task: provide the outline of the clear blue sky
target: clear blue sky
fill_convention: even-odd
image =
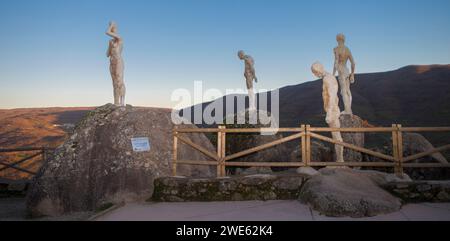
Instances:
[[[193,89],[193,81],[205,81],[205,88],[217,88],[223,91],[227,88],[245,88],[242,63],[237,59],[236,52],[241,48],[255,58],[259,81],[258,88],[272,89],[313,80],[310,70],[311,63],[319,59],[330,71],[333,61],[332,48],[336,45],[335,34],[343,32],[357,62],[357,72],[374,72],[392,70],[409,64],[450,64],[450,0],[352,0],[331,1],[197,0],[162,1],[142,0],[38,0],[0,0],[0,108],[59,106],[98,106],[112,101],[112,89],[106,53],[108,38],[104,33],[110,20],[115,20],[124,39],[125,79],[127,87],[127,102],[134,105],[171,107],[170,94],[176,88]]]

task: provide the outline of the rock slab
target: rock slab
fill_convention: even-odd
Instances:
[[[401,207],[401,201],[386,191],[378,185],[384,183],[384,179],[381,173],[372,172],[366,173],[349,169],[321,169],[320,175],[316,175],[310,178],[304,185],[300,193],[299,198],[301,202],[309,204],[312,208],[327,216],[336,217],[352,217],[356,218],[365,217],[369,217],[398,211]]]

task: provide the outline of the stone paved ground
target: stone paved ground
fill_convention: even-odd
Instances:
[[[21,197],[16,198],[0,198],[0,221],[78,221],[87,220],[94,213],[86,212],[75,213],[68,215],[54,218],[52,217],[48,217],[36,219],[27,219],[26,214],[26,203],[25,198]]]
[[[409,204],[405,206],[398,212],[375,217],[358,219],[348,218],[334,218],[322,216],[308,207],[296,201],[270,201],[266,202],[258,201],[248,201],[246,202],[212,202],[202,203],[198,202],[180,203],[141,203],[129,204],[113,211],[97,219],[99,221],[113,221],[117,220],[134,221],[148,220],[149,221],[385,221],[450,221],[450,203],[441,203],[437,204],[431,203],[413,204]]]
[[[365,221],[450,221],[450,203],[432,203],[410,204],[403,207],[401,211],[386,215],[369,218],[358,219],[346,218],[333,218],[322,216],[305,205],[301,204],[297,201],[270,201],[266,202],[258,201],[249,201],[245,202],[214,202],[202,203],[198,202],[184,203],[141,203],[129,204],[113,211],[97,219],[99,221],[127,220],[172,221],[286,221]],[[25,202],[23,198],[14,198],[10,199],[0,199],[0,221],[25,220]],[[89,213],[81,213],[63,217],[39,219],[37,221],[54,220],[87,220]]]

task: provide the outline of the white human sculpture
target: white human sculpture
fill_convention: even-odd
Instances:
[[[326,123],[332,128],[340,128],[340,113],[338,91],[338,83],[335,77],[329,73],[325,71],[323,65],[317,62],[312,65],[312,71],[315,76],[319,78],[323,79],[323,89],[322,93],[324,105],[324,108],[326,112]],[[343,153],[343,146],[335,145],[336,154],[337,162],[344,162]],[[340,132],[332,132],[332,138],[337,141],[343,142],[343,140]]]
[[[253,82],[254,80],[257,84],[257,78],[255,73],[254,62],[255,64],[254,59],[250,56],[245,54],[242,50],[238,52],[238,57],[245,62],[245,69],[244,76],[246,80],[247,90],[248,88],[249,102],[249,110],[256,110],[256,102],[255,95],[253,87]]]
[[[342,98],[344,103],[344,112],[341,114],[347,114],[352,115],[352,96],[350,88],[350,84],[355,83],[355,79],[354,75],[355,71],[355,62],[353,58],[352,54],[348,47],[345,46],[345,36],[342,34],[338,34],[336,38],[338,45],[334,50],[335,60],[333,72],[333,76],[336,76],[336,71],[338,72],[338,76],[341,93]],[[350,74],[347,65],[348,60],[351,62],[351,72]]]
[[[121,55],[123,47],[123,40],[119,34],[118,34],[117,24],[111,21],[107,30],[106,34],[113,38],[109,42],[109,46],[107,52],[107,57],[110,58],[110,71],[112,79],[114,92],[114,104],[120,106],[125,106],[125,96],[126,90],[124,82],[124,62]]]

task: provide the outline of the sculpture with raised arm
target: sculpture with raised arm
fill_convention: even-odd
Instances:
[[[323,87],[322,92],[324,108],[326,112],[326,123],[332,128],[340,128],[340,113],[338,91],[338,83],[335,77],[329,73],[325,71],[323,66],[320,62],[315,62],[312,66],[311,70],[315,76],[323,80]],[[335,145],[336,154],[337,162],[344,162],[343,153],[343,146]],[[332,132],[332,138],[337,141],[344,142],[340,132]]]
[[[247,90],[248,88],[249,102],[249,110],[256,110],[256,103],[254,91],[253,86],[253,81],[257,82],[257,78],[255,73],[254,62],[255,64],[254,59],[250,56],[245,54],[242,50],[238,52],[238,57],[245,62],[245,69],[244,76],[246,80]]]
[[[355,62],[353,58],[352,54],[349,48],[345,46],[345,36],[342,34],[338,34],[336,38],[338,45],[334,50],[335,60],[333,72],[333,76],[336,76],[336,71],[338,72],[338,76],[341,93],[342,98],[344,103],[344,112],[341,114],[346,114],[353,115],[352,108],[352,96],[350,88],[350,84],[353,84],[355,81],[354,73],[355,75]],[[348,60],[351,64],[351,72],[350,74],[347,65]]]
[[[114,92],[114,104],[120,106],[125,106],[125,93],[126,91],[124,81],[124,63],[121,55],[123,47],[123,40],[119,34],[118,34],[117,24],[111,21],[107,30],[106,34],[113,38],[109,42],[109,46],[107,52],[107,57],[110,58],[110,71],[112,79]]]

